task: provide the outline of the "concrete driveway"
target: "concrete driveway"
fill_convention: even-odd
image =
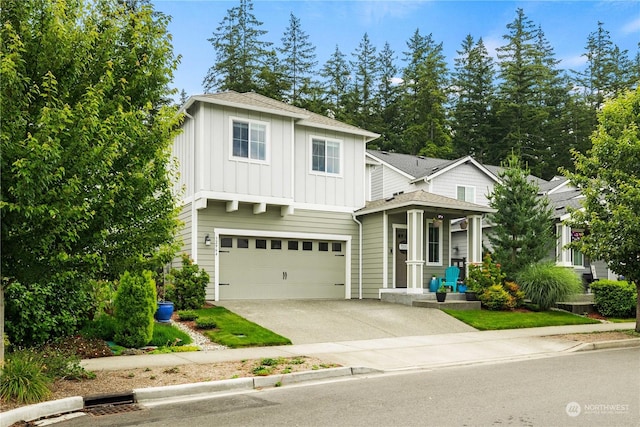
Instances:
[[[304,344],[374,339],[394,337],[417,336],[475,331],[475,329],[449,316],[437,309],[419,308],[384,302],[377,300],[236,300],[232,301],[221,301],[215,304],[222,306],[262,326],[290,339],[293,344]]]

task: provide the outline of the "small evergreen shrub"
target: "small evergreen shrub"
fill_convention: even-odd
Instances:
[[[191,310],[182,310],[177,312],[179,320],[182,321],[193,321],[197,319],[198,315],[195,311]]]
[[[153,335],[154,321],[154,316],[157,306],[156,284],[150,271],[144,271],[140,274],[134,274],[126,272],[121,276],[114,303],[115,310],[116,326],[114,341],[122,346],[133,348],[144,346],[151,341]]]
[[[637,297],[637,290],[634,285],[625,281],[600,280],[591,283],[591,288],[594,294],[594,304],[599,313],[606,317],[613,317],[626,318],[635,316]]]
[[[204,269],[200,269],[197,264],[194,264],[187,254],[183,254],[182,259],[182,269],[172,269],[170,274],[171,286],[166,286],[167,299],[173,302],[176,310],[200,309],[205,303],[206,287],[210,279],[208,274]]]
[[[546,311],[558,301],[565,301],[572,295],[582,292],[582,284],[580,279],[574,272],[572,268],[561,267],[549,262],[530,264],[517,275],[517,282],[522,290],[532,303],[538,305],[541,311]]]
[[[195,322],[196,327],[199,329],[215,329],[217,326],[216,322],[212,319],[197,319]]]
[[[506,310],[515,307],[515,300],[505,289],[502,285],[496,284],[484,289],[478,296],[483,306],[490,310]]]
[[[14,400],[18,403],[23,404],[29,404],[43,401],[51,395],[50,385],[52,384],[52,380],[44,370],[44,363],[39,355],[30,351],[18,351],[8,355],[0,374],[0,397],[5,400]]]

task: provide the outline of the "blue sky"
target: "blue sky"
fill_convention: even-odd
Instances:
[[[470,33],[475,39],[482,37],[490,52],[504,44],[502,36],[508,32],[506,26],[516,18],[516,8],[522,8],[528,18],[541,27],[553,47],[557,59],[562,60],[560,67],[567,69],[580,69],[584,64],[583,55],[589,33],[596,31],[598,21],[603,22],[614,43],[634,56],[640,39],[640,2],[631,0],[619,1],[558,1],[554,0],[512,1],[396,0],[392,1],[340,0],[254,0],[254,16],[263,23],[261,28],[269,32],[263,38],[278,46],[288,25],[290,12],[300,19],[302,28],[316,47],[318,67],[325,63],[337,45],[349,60],[366,32],[378,52],[387,41],[396,54],[399,67],[408,41],[417,28],[423,36],[430,34],[436,42],[442,43],[446,58],[451,66],[465,36]],[[202,80],[215,59],[215,53],[208,39],[217,28],[229,9],[238,5],[240,0],[152,0],[156,8],[172,17],[169,30],[173,37],[174,52],[182,56],[181,63],[175,74],[174,86],[190,95],[203,93]]]

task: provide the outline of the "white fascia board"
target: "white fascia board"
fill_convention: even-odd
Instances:
[[[410,180],[416,179],[415,178],[415,177],[397,168],[386,162],[378,157],[374,156],[367,152],[365,154],[372,159],[376,160],[378,163],[400,174]]]
[[[570,182],[568,179],[557,186],[546,192],[547,195],[552,194],[558,191],[569,184]]]
[[[203,96],[196,96],[191,97],[196,101],[211,104],[241,109],[245,110],[265,113],[280,116],[297,118],[298,119],[304,119],[310,117],[307,115],[284,110],[258,106],[245,103],[240,103]]]
[[[472,156],[467,156],[460,159],[446,167],[432,174],[420,177],[411,182],[412,183],[418,182],[423,180],[426,182],[432,181],[435,178],[459,166],[468,162],[472,163],[475,166],[482,172],[495,182],[499,182],[499,178],[492,173],[481,164],[474,159]]]
[[[304,126],[312,128],[316,128],[333,131],[345,134],[353,135],[357,135],[365,137],[364,143],[367,143],[376,139],[381,135],[358,128],[347,128],[339,126],[335,126],[328,124],[311,121],[307,121],[303,118],[296,123],[299,125]]]
[[[293,199],[273,197],[259,196],[243,194],[207,191],[202,191],[196,194],[196,199],[204,199],[224,201],[235,201],[245,203],[265,203],[271,205],[289,205],[293,204]]]

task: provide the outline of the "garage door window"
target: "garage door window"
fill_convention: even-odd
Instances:
[[[313,245],[311,241],[303,241],[303,251],[312,251],[313,249]]]
[[[318,250],[322,252],[327,252],[328,250],[328,242],[319,242],[319,246]]]
[[[237,247],[240,248],[248,248],[249,246],[248,239],[246,238],[238,238],[237,241]]]
[[[267,243],[266,239],[256,239],[256,249],[266,249],[267,247]]]
[[[222,248],[232,248],[233,244],[232,246],[233,239],[230,237],[222,237],[220,240],[220,244]]]
[[[333,244],[332,242],[332,251],[335,252],[342,252],[342,243],[338,242],[334,242]]]
[[[280,240],[271,240],[271,249],[274,250],[280,250],[282,247],[282,241]]]
[[[298,250],[298,241],[288,241],[288,250]]]

